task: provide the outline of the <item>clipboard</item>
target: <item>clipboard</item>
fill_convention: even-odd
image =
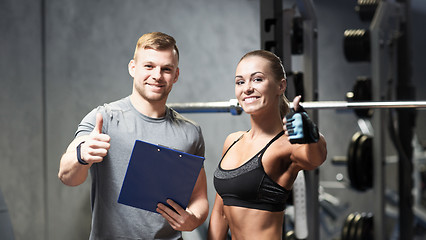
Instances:
[[[194,155],[159,145],[157,145],[139,140],[136,140],[133,149],[117,203],[119,203],[157,213],[156,209],[158,203],[162,203],[171,208],[166,202],[167,199],[172,199],[184,209],[186,209],[200,171],[203,165],[204,157]]]

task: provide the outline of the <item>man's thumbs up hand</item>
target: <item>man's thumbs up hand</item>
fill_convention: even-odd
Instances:
[[[91,132],[95,132],[97,134],[101,134],[102,132],[103,122],[103,118],[101,113],[97,113],[96,118],[96,124],[93,131]]]
[[[82,160],[88,163],[94,163],[101,162],[107,154],[110,147],[110,136],[102,133],[103,118],[101,113],[97,113],[96,118],[96,123],[94,128],[85,142],[82,143],[80,147],[80,155]]]

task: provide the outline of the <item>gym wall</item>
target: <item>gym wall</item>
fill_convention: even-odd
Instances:
[[[130,95],[132,82],[127,70],[128,61],[132,58],[135,45],[139,36],[146,32],[161,31],[170,34],[176,38],[181,55],[180,63],[181,75],[170,96],[169,102],[194,102],[225,101],[235,97],[233,79],[235,68],[239,59],[244,53],[260,47],[259,0],[175,1],[139,0],[68,1],[64,0],[1,0],[0,6],[0,127],[2,134],[0,142],[0,188],[13,228],[14,239],[65,239],[87,239],[90,229],[90,180],[78,187],[69,187],[62,184],[57,177],[60,158],[73,136],[78,124],[84,115],[96,106]],[[361,22],[353,9],[357,1],[316,0],[315,4],[318,18],[318,48],[319,100],[344,100],[346,91],[350,91],[357,76],[370,73],[369,63],[349,64],[344,59],[342,45],[343,30],[368,25]],[[211,208],[214,200],[215,192],[212,182],[213,172],[221,156],[223,142],[229,133],[239,130],[246,130],[250,127],[247,115],[235,116],[225,113],[212,114],[186,114],[201,125],[206,143],[206,168],[208,180],[208,191]],[[320,131],[327,137],[329,158],[320,171],[321,180],[333,181],[338,172],[345,173],[345,169],[332,166],[329,160],[333,156],[345,154],[350,138],[357,128],[355,115],[351,111],[339,112],[328,110],[319,113]],[[423,45],[426,35],[423,31],[413,31],[413,80],[417,86],[417,99],[425,99],[425,71],[422,60],[426,53]],[[342,212],[342,216],[353,209],[370,209],[369,200],[351,201],[358,193],[348,190],[329,190],[344,202],[350,202],[350,208]],[[413,28],[424,27],[419,22],[426,20],[426,4],[420,0],[414,0],[412,18],[418,21]],[[202,239],[207,223],[196,231],[187,235],[189,239]],[[328,239],[335,234],[341,223],[336,221],[332,232],[322,231],[322,239]],[[296,63],[294,68],[301,68],[301,63]],[[425,115],[419,114],[419,119],[425,119]]]

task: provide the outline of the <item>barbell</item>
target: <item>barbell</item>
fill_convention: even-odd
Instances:
[[[307,109],[311,109],[315,110],[320,109],[366,109],[370,108],[374,109],[387,108],[399,109],[400,108],[426,108],[426,101],[372,101],[358,102],[336,101],[313,101],[309,102],[301,102],[300,105]],[[229,112],[233,115],[240,115],[243,111],[242,107],[239,104],[237,99],[230,99],[229,101],[207,102],[178,103],[171,103],[166,105],[181,113],[204,113],[225,112]],[[290,108],[292,108],[294,104],[290,103]]]

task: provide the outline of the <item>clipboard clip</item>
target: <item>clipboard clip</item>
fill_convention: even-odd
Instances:
[[[166,148],[175,150],[176,151],[183,152],[183,151],[178,149],[167,146],[161,144],[157,144],[157,146]],[[182,154],[179,154],[179,157],[182,157]],[[156,150],[160,151],[162,150],[158,149]]]

